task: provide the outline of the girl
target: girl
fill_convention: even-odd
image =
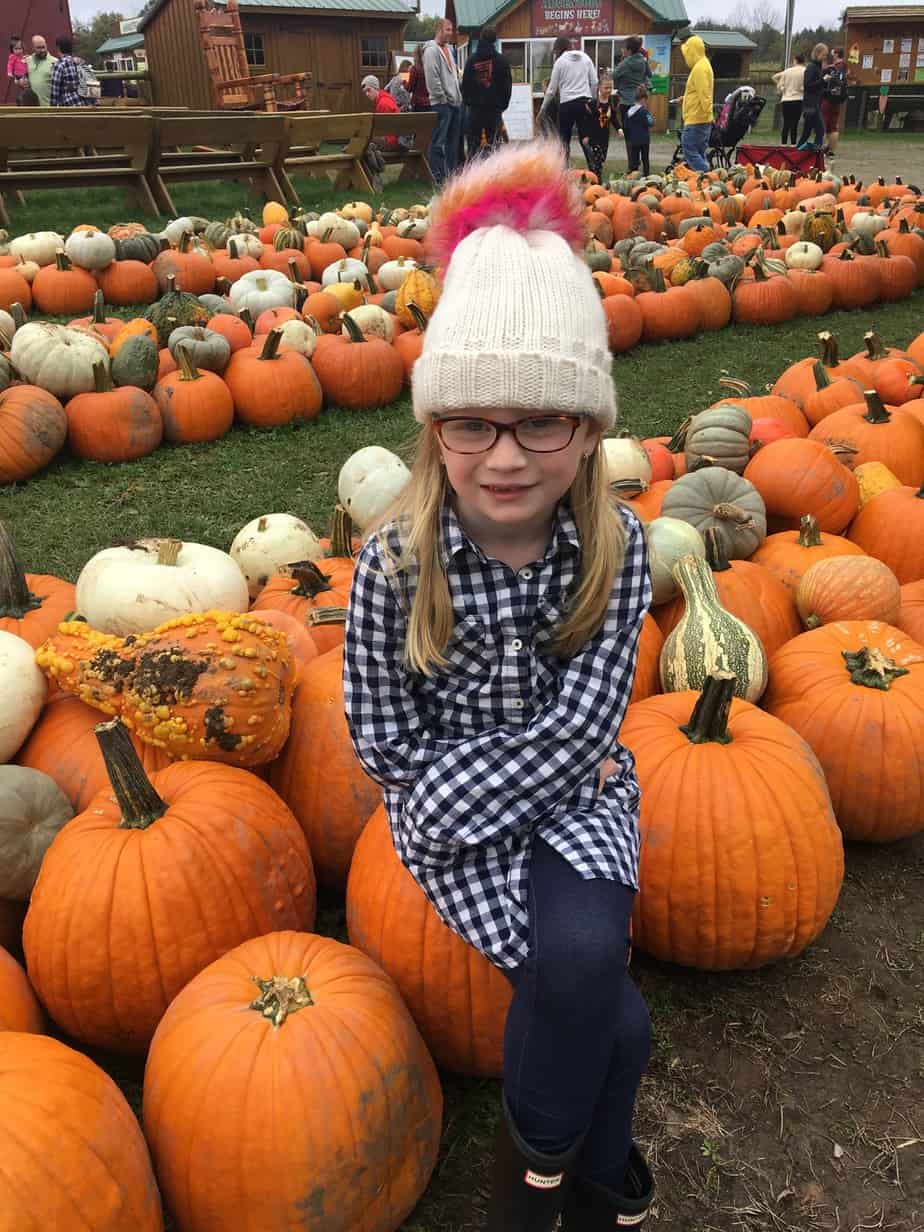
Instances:
[[[411,479],[384,525],[365,543],[357,563],[345,644],[345,705],[355,749],[367,771],[383,785],[395,849],[445,923],[502,969],[515,988],[505,1030],[502,1108],[487,1226],[490,1232],[550,1232],[561,1213],[565,1232],[593,1232],[642,1223],[652,1195],[651,1177],[631,1134],[635,1093],[649,1054],[648,1011],[627,970],[629,924],[637,882],[639,794],[631,755],[617,743],[634,676],[639,635],[651,594],[642,526],[609,492],[601,435],[616,419],[605,319],[583,253],[582,206],[558,141],[514,144],[468,165],[435,202],[428,240],[445,285],[413,374],[413,413],[422,427]]]
[[[593,107],[587,135],[582,142],[588,167],[602,184],[602,174],[608,151],[611,126],[618,130],[618,100],[613,95],[613,80],[607,75],[603,75],[600,80],[596,101]]]
[[[636,91],[634,104],[626,110],[624,120],[624,133],[629,156],[628,167],[629,173],[638,170],[641,161],[643,175],[647,177],[650,173],[650,131],[655,121],[647,105],[649,94],[646,86],[639,86]]]
[[[21,91],[28,87],[28,67],[24,56],[22,39],[14,36],[9,42],[9,53],[6,70],[7,77],[12,81],[17,90]],[[17,98],[18,103],[21,98]]]

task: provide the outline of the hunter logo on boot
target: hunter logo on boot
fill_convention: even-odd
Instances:
[[[529,1169],[525,1172],[524,1179],[525,1183],[533,1188],[542,1189],[552,1189],[560,1186],[564,1178],[563,1171],[553,1175],[544,1175]]]

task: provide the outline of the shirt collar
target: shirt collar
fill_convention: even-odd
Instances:
[[[459,520],[450,500],[447,499],[443,505],[441,521],[442,525],[442,534],[440,548],[442,561],[445,567],[454,559],[465,552],[472,552],[482,563],[488,559],[482,549],[470,539]],[[547,562],[571,553],[576,556],[580,554],[581,546],[577,526],[569,509],[563,504],[559,504],[549,546],[544,558]]]

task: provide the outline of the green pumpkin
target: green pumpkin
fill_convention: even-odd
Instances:
[[[661,686],[666,693],[702,689],[707,676],[720,672],[730,672],[735,678],[734,694],[753,703],[757,702],[765,690],[768,676],[766,654],[759,637],[745,624],[722,606],[709,565],[703,558],[691,554],[681,558],[673,568],[673,576],[680,588],[685,602],[684,615],[665,640],[660,657]]]
[[[138,260],[149,264],[158,256],[161,250],[161,241],[151,233],[144,233],[117,240],[115,244],[117,260]]]
[[[596,250],[588,247],[585,251],[585,259],[591,271],[609,272],[612,262],[609,252],[602,250]]]
[[[669,281],[672,286],[682,286],[697,276],[703,267],[701,262],[688,257],[674,264],[669,271]]]
[[[168,289],[158,301],[148,307],[141,315],[154,324],[157,330],[159,347],[164,347],[173,329],[182,325],[206,325],[211,314],[195,295],[175,289],[175,277],[171,275],[167,277]]]
[[[146,334],[135,334],[123,343],[112,360],[111,369],[112,380],[116,386],[134,386],[150,392],[157,380],[159,365],[159,352],[152,339]]]
[[[256,234],[259,228],[253,220],[237,212],[234,216],[230,217],[225,221],[225,225],[232,235],[247,232]]]
[[[213,221],[207,226],[204,232],[204,238],[211,248],[215,250],[225,249],[228,241],[234,234],[227,224],[219,221]]]
[[[843,237],[834,217],[830,213],[816,211],[808,214],[803,225],[801,236],[803,240],[815,243],[826,253]]]
[[[301,231],[294,227],[282,227],[275,235],[273,241],[274,248],[277,252],[286,249],[293,249],[299,251],[303,250],[304,236]]]

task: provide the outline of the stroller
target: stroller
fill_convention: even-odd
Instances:
[[[736,148],[757,121],[766,103],[766,99],[758,95],[752,86],[745,85],[739,87],[727,96],[714,121],[707,146],[706,158],[711,170],[721,168],[729,169],[732,165]],[[682,142],[678,142],[667,170],[683,160]]]

